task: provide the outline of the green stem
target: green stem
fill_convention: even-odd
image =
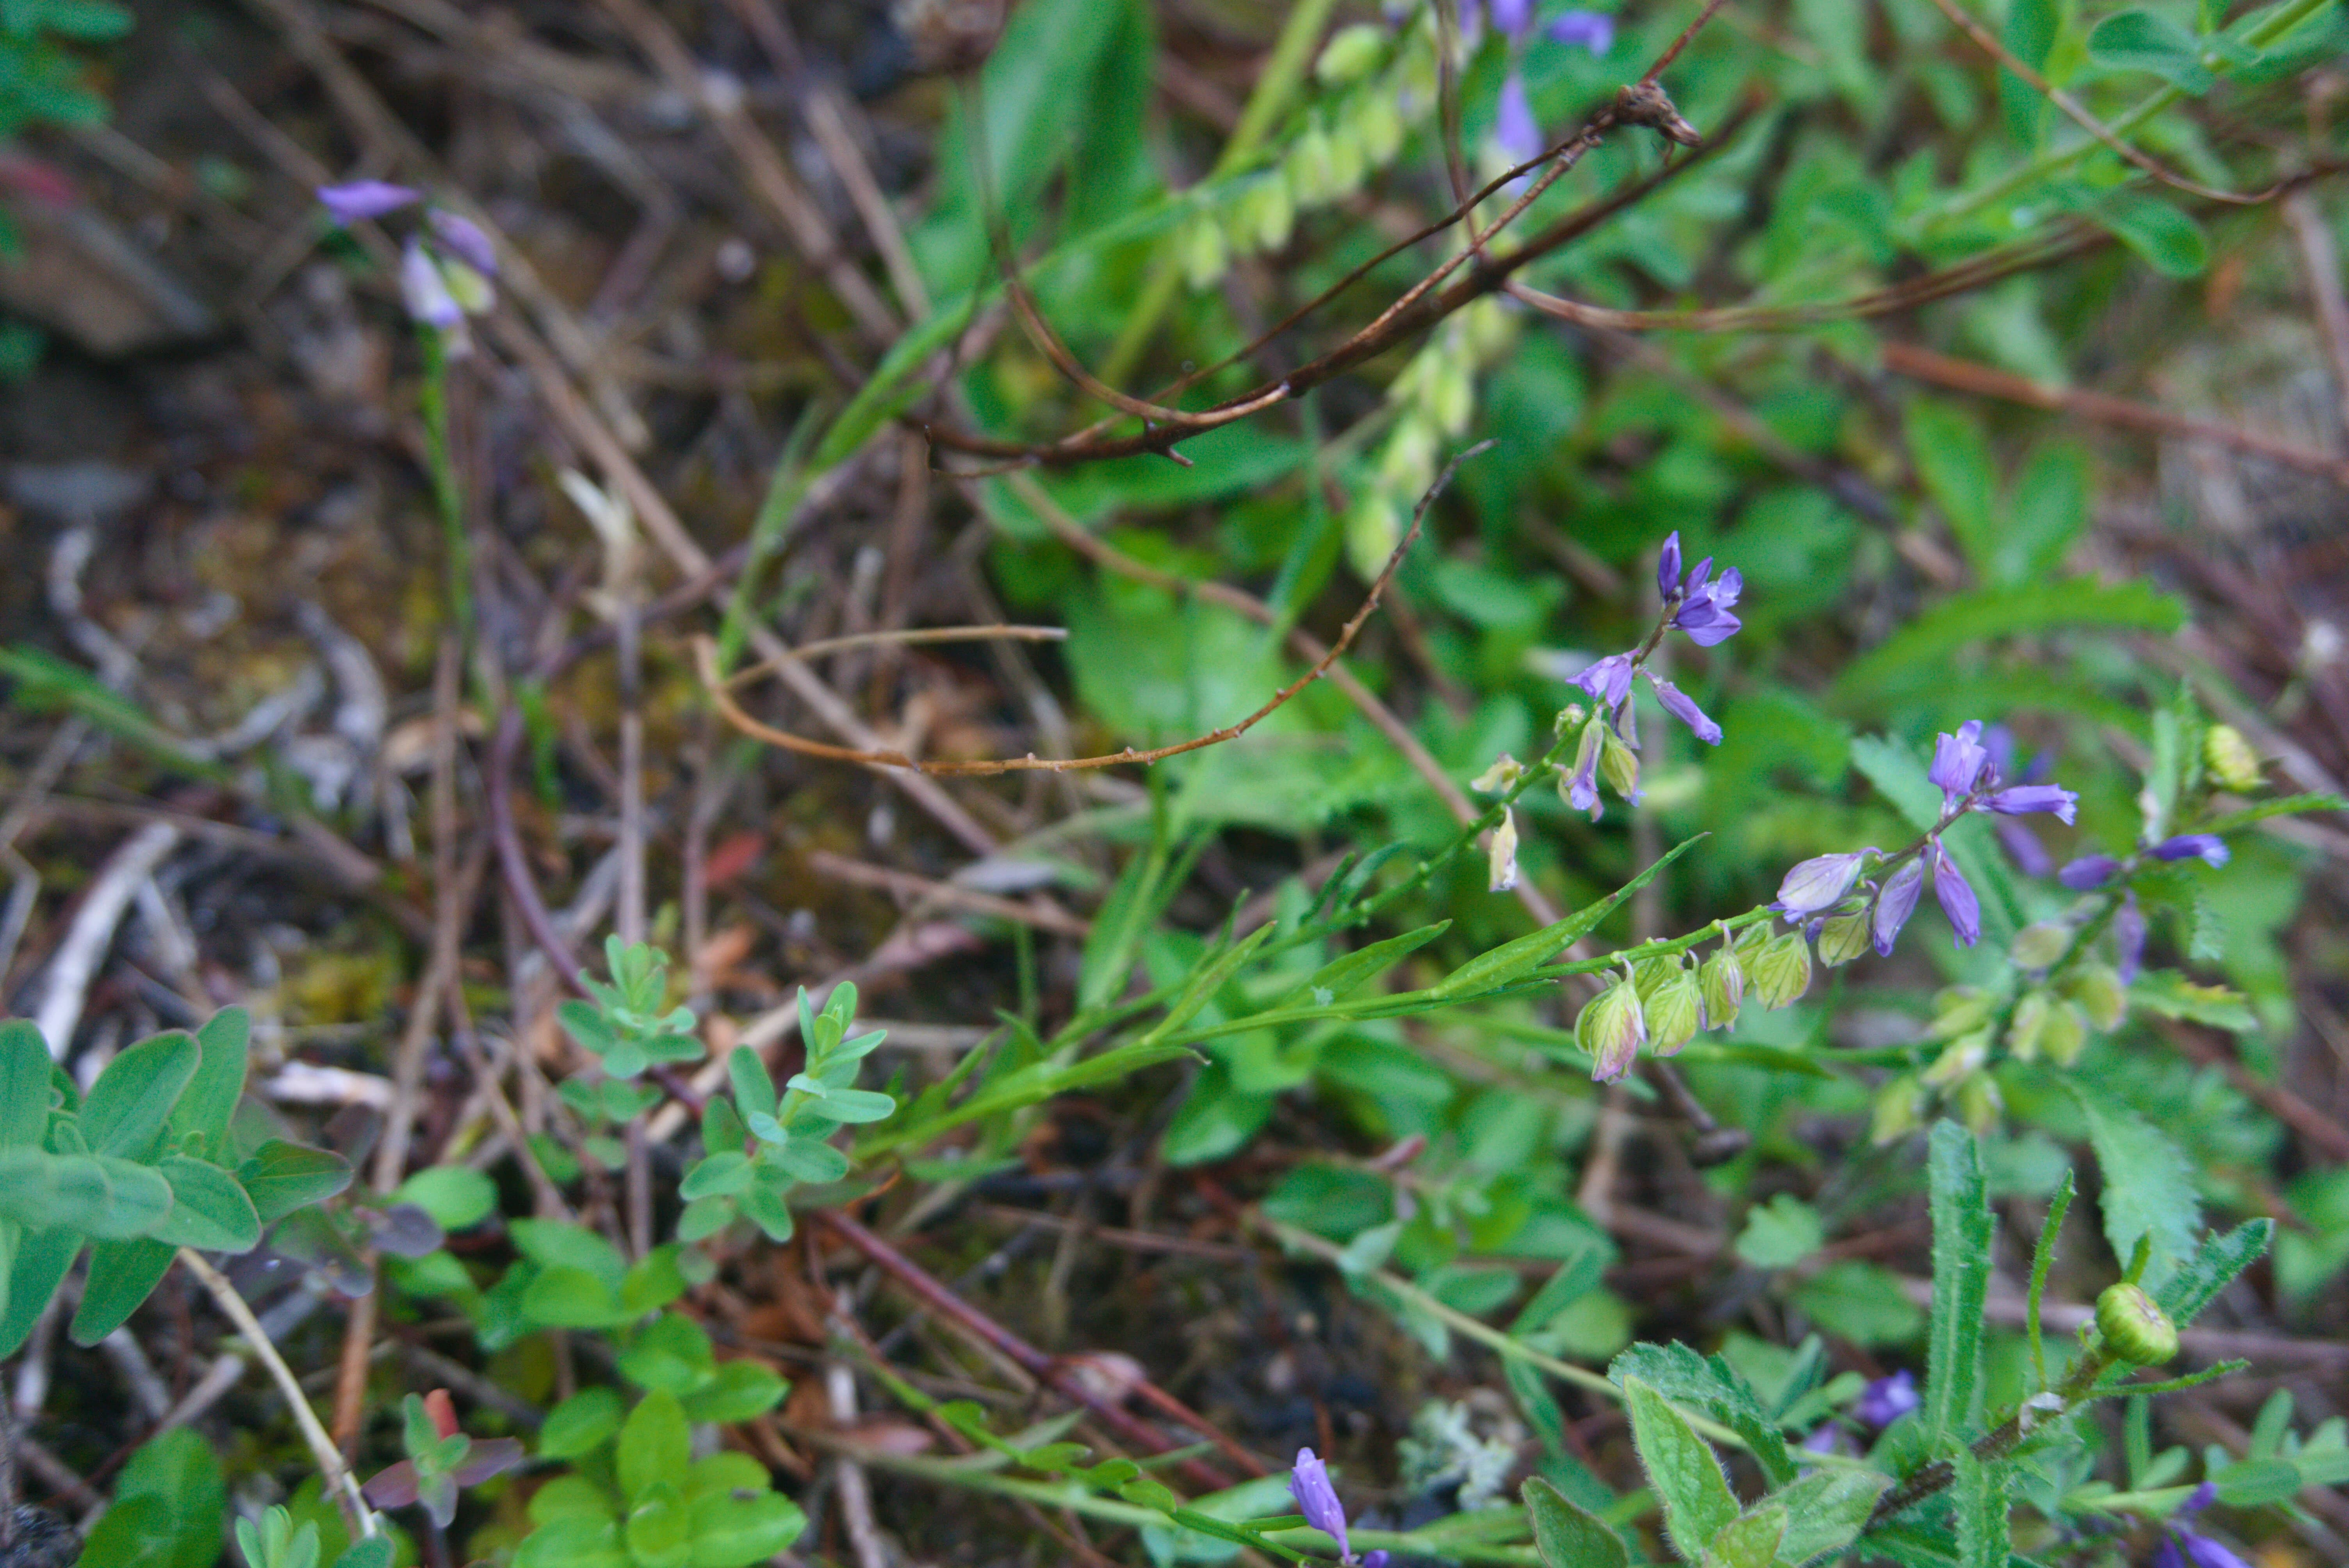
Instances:
[[[470,651],[473,641],[474,615],[471,591],[471,550],[465,522],[462,492],[452,458],[450,384],[453,367],[443,332],[426,325],[419,328],[426,368],[419,400],[425,428],[427,462],[444,534],[449,578],[449,601],[459,629],[461,645]]]

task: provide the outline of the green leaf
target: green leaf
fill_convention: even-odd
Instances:
[[[621,1541],[619,1526],[615,1522],[581,1516],[557,1519],[539,1526],[515,1549],[514,1568],[632,1568],[631,1561]]]
[[[1991,1250],[1994,1225],[1975,1141],[1961,1126],[1944,1119],[1932,1129],[1930,1151],[1930,1213],[1933,1233],[1933,1295],[1928,1332],[1929,1367],[1922,1420],[1928,1451],[1938,1451],[1947,1439],[1966,1438],[1977,1423],[1982,1398],[1982,1327],[1992,1262]]]
[[[737,1359],[719,1365],[712,1381],[680,1398],[688,1418],[693,1422],[727,1424],[750,1420],[777,1407],[788,1393],[790,1385],[771,1369],[755,1360]]]
[[[616,1472],[622,1493],[633,1503],[664,1478],[684,1475],[691,1458],[686,1418],[676,1397],[657,1390],[647,1394],[628,1417],[620,1432],[616,1460]]]
[[[2171,201],[2140,191],[2116,191],[2085,211],[2085,214],[2106,229],[2163,277],[2183,280],[2199,276],[2209,269],[2209,243],[2201,223]]]
[[[699,1499],[691,1507],[691,1549],[688,1568],[742,1568],[788,1551],[806,1529],[805,1516],[793,1501],[771,1491],[745,1500],[722,1492]]]
[[[1865,1470],[1838,1469],[1806,1475],[1772,1495],[1785,1509],[1788,1523],[1778,1552],[1788,1562],[1800,1563],[1844,1548],[1856,1539],[1883,1492],[1892,1484],[1889,1477]]]
[[[1472,958],[1427,991],[1429,998],[1443,999],[1494,989],[1525,975],[1597,926],[1609,914],[1702,840],[1703,834],[1682,841],[1612,894],[1550,925]]]
[[[2009,52],[2034,71],[2044,70],[2060,29],[2061,19],[2056,0],[2013,0],[2008,8],[2002,41]],[[2037,91],[2010,70],[2000,71],[1998,94],[2009,133],[2025,148],[2036,145],[2045,117],[2045,101]]]
[[[197,1072],[172,1109],[169,1120],[172,1145],[219,1164],[226,1156],[229,1124],[243,1093],[246,1076],[251,1028],[251,1015],[242,1006],[226,1008],[214,1015],[194,1035],[201,1056]],[[191,1134],[200,1140],[193,1150],[187,1150],[186,1140]]]
[[[822,1184],[838,1181],[847,1175],[852,1166],[848,1155],[835,1147],[814,1138],[794,1137],[782,1144],[771,1146],[764,1159],[800,1182]]]
[[[679,1184],[678,1196],[688,1202],[709,1196],[726,1196],[740,1191],[749,1184],[752,1174],[750,1158],[739,1150],[725,1149],[707,1156],[689,1170]]]
[[[339,1155],[276,1139],[266,1140],[238,1168],[237,1176],[264,1225],[271,1224],[299,1209],[326,1201],[348,1188],[353,1177],[352,1166]]]
[[[113,1155],[55,1154],[42,1149],[17,1147],[0,1150],[0,1218],[29,1228],[53,1225],[74,1230],[95,1239],[123,1239],[146,1234],[163,1223],[172,1209],[171,1189],[152,1169]]]
[[[2210,1478],[2217,1489],[2219,1500],[2234,1508],[2251,1508],[2282,1502],[2297,1494],[2303,1483],[2299,1467],[2286,1459],[2251,1459],[2238,1460],[2212,1472]]]
[[[601,1235],[574,1222],[517,1220],[510,1225],[510,1233],[522,1254],[547,1268],[567,1267],[589,1274],[616,1294],[628,1266],[617,1249]]]
[[[1969,1449],[1960,1449],[1951,1455],[1956,1476],[1951,1490],[1951,1511],[1958,1539],[1957,1563],[1960,1568],[2007,1568],[2010,1551],[2010,1511],[2006,1487],[2007,1467],[1981,1463]]]
[[[444,1233],[462,1230],[483,1222],[497,1207],[497,1186],[484,1172],[463,1165],[439,1165],[419,1171],[403,1181],[391,1196],[393,1203],[410,1203],[424,1211]]]
[[[168,1218],[152,1233],[159,1243],[200,1250],[243,1253],[259,1245],[263,1227],[254,1205],[234,1176],[222,1167],[187,1155],[167,1155],[157,1167],[171,1189],[174,1202]]]
[[[1735,1243],[1737,1255],[1757,1267],[1772,1269],[1789,1267],[1816,1253],[1826,1241],[1825,1228],[1816,1210],[1787,1192],[1777,1193],[1766,1204],[1755,1204],[1748,1212],[1746,1222]]]
[[[2152,970],[2142,973],[2128,990],[2131,1006],[2168,1017],[2179,1018],[2236,1031],[2250,1031],[2258,1025],[2248,997],[2226,985],[2195,984],[2178,970]]]
[[[1645,1382],[1632,1377],[1622,1382],[1637,1449],[1650,1481],[1663,1505],[1666,1528],[1675,1548],[1690,1562],[1701,1561],[1706,1546],[1722,1528],[1738,1516],[1740,1509],[1713,1451],[1678,1410]]]
[[[1564,1261],[1518,1312],[1507,1332],[1518,1338],[1538,1331],[1599,1285],[1616,1250],[1609,1244],[1586,1244]]]
[[[2000,636],[2074,626],[2175,633],[2188,619],[2182,603],[2139,579],[2115,585],[2074,579],[1975,590],[1952,595],[1922,613],[1880,644],[1847,665],[1837,681],[1837,692],[1847,699],[1878,693],[1901,681],[1947,682],[1952,656],[1966,647]]]
[[[2138,9],[2106,16],[2090,34],[2086,44],[2091,60],[2109,69],[2151,72],[2190,95],[2200,96],[2216,85],[2216,78],[2201,59],[2202,52],[2195,38],[2170,17]]]
[[[1797,1473],[1782,1432],[1750,1385],[1719,1356],[1706,1357],[1690,1346],[1677,1342],[1667,1344],[1640,1343],[1625,1349],[1609,1365],[1609,1377],[1619,1384],[1636,1377],[1670,1401],[1691,1407],[1733,1429],[1744,1439],[1773,1485],[1784,1485]]]
[[[675,1315],[665,1315],[644,1326],[617,1355],[617,1365],[623,1375],[640,1387],[682,1396],[709,1380],[717,1367],[708,1334],[689,1319]]]
[[[1788,1522],[1787,1510],[1775,1501],[1766,1500],[1756,1508],[1724,1525],[1713,1538],[1702,1558],[1703,1568],[1774,1568]]]
[[[2149,1288],[2158,1307],[2180,1328],[2191,1323],[2223,1289],[2267,1251],[2275,1231],[2275,1222],[2264,1217],[2250,1221],[2222,1234],[2213,1233],[2204,1238],[2194,1255],[2160,1285]]]
[[[691,1516],[672,1482],[663,1478],[647,1484],[625,1522],[624,1533],[630,1558],[637,1568],[685,1568],[691,1545]]]
[[[392,1568],[395,1558],[394,1542],[388,1533],[364,1537],[348,1546],[336,1559],[333,1568]],[[573,1562],[565,1563],[564,1568],[589,1568],[585,1563]]]
[[[1547,1568],[1628,1568],[1629,1555],[1619,1535],[1600,1520],[1570,1501],[1553,1483],[1537,1476],[1526,1479],[1520,1494],[1531,1520],[1536,1546]]]
[[[150,1151],[180,1097],[191,1082],[200,1064],[201,1050],[193,1037],[175,1030],[145,1040],[119,1053],[105,1068],[85,1099],[79,1120],[81,1134],[93,1153],[140,1158]]]
[[[9,1020],[0,1024],[0,1150],[15,1148],[38,1149],[43,1145],[52,1092],[52,1063],[40,1030],[27,1020]]]
[[[6,1275],[5,1311],[0,1313],[0,1359],[14,1354],[25,1342],[85,1243],[80,1233],[59,1228],[22,1233]]]
[[[2087,1117],[2090,1138],[2103,1176],[2100,1201],[2106,1240],[2116,1258],[2130,1259],[2141,1237],[2151,1237],[2152,1257],[2141,1284],[2155,1293],[2181,1262],[2196,1253],[2199,1238],[2199,1202],[2188,1157],[2167,1135],[2124,1107],[2099,1101],[2074,1087],[2074,1096]]]
[[[622,1305],[632,1317],[654,1311],[682,1296],[689,1287],[678,1260],[678,1248],[672,1243],[657,1247],[627,1270],[618,1293]]]
[[[547,1459],[574,1459],[594,1451],[620,1430],[624,1410],[618,1392],[605,1387],[581,1390],[554,1408],[548,1415],[538,1437],[538,1452]]]
[[[176,1257],[176,1250],[149,1238],[98,1243],[93,1247],[81,1299],[70,1326],[70,1336],[77,1345],[92,1346],[121,1326],[155,1288]]]
[[[1447,919],[1363,947],[1328,963],[1276,1004],[1277,1007],[1289,1006],[1307,999],[1324,1006],[1348,995],[1369,979],[1391,968],[1407,955],[1444,934],[1452,923]]]
[[[746,1047],[738,1046],[729,1057],[730,1079],[740,1113],[746,1118],[753,1112],[772,1117],[777,1109],[778,1099],[771,1078],[758,1053]]]
[[[618,1291],[596,1275],[565,1264],[542,1269],[523,1291],[520,1305],[524,1317],[538,1326],[574,1328],[611,1328],[623,1325],[635,1315],[623,1305]]]
[[[1979,420],[1967,411],[1942,401],[1920,397],[1907,407],[1905,434],[1925,490],[1950,525],[1978,576],[1991,582],[2006,517],[1999,502],[1997,477],[1986,436]]]
[[[115,1490],[115,1501],[93,1531],[82,1552],[81,1563],[92,1568],[211,1568],[219,1556],[225,1525],[225,1490],[219,1459],[209,1441],[184,1427],[163,1434],[142,1446],[125,1466]]]
[[[827,1088],[816,1104],[823,1116],[835,1122],[849,1124],[868,1124],[885,1119],[895,1111],[895,1100],[886,1093],[846,1088]]]

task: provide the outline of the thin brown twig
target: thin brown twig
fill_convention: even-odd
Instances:
[[[849,883],[882,889],[916,900],[916,913],[926,904],[935,904],[1022,923],[1056,934],[1081,938],[1090,933],[1091,923],[1049,903],[1023,903],[890,868],[867,864],[822,850],[810,854],[807,864],[819,874]]]

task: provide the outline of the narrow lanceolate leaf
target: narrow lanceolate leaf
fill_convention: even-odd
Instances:
[[[2244,1223],[2222,1234],[2214,1233],[2205,1238],[2195,1255],[2151,1294],[2164,1313],[2179,1327],[2191,1323],[2217,1295],[2268,1250],[2276,1225],[2272,1220],[2262,1217]]]
[[[2006,1487],[2007,1467],[2000,1464],[1984,1465],[1969,1451],[1961,1449],[1953,1457],[1956,1477],[1951,1491],[1952,1515],[1958,1539],[1957,1568],[2007,1568],[2010,1552],[2009,1508]]]
[[[1652,1487],[1662,1502],[1667,1531],[1677,1551],[1689,1562],[1699,1562],[1719,1531],[1741,1511],[1714,1453],[1684,1417],[1646,1382],[1630,1377],[1623,1384],[1637,1449]]]
[[[169,1119],[172,1144],[184,1150],[182,1140],[192,1134],[200,1140],[196,1151],[216,1163],[223,1160],[229,1124],[243,1089],[248,1062],[251,1018],[243,1007],[229,1007],[218,1013],[195,1033],[201,1058],[193,1078],[174,1106]]]
[[[79,1119],[81,1132],[92,1152],[140,1158],[150,1150],[180,1097],[193,1078],[202,1053],[193,1037],[174,1031],[145,1040],[125,1050],[109,1062],[88,1094]]]
[[[1430,989],[1432,997],[1444,998],[1492,990],[1525,975],[1597,926],[1609,914],[1701,841],[1702,834],[1682,841],[1612,894],[1550,925],[1474,957]]]
[[[1547,1568],[1627,1568],[1629,1554],[1616,1532],[1598,1518],[1571,1501],[1551,1482],[1537,1476],[1526,1480],[1520,1493],[1531,1521],[1537,1548]]]
[[[274,1139],[265,1140],[238,1169],[237,1177],[253,1203],[261,1222],[268,1225],[298,1209],[336,1195],[350,1184],[353,1173],[349,1163],[339,1155]]]
[[[183,1155],[168,1155],[158,1167],[174,1194],[171,1212],[153,1233],[159,1242],[209,1251],[245,1253],[259,1244],[263,1225],[253,1202],[231,1172],[208,1161]]]
[[[122,1325],[160,1283],[176,1255],[173,1248],[146,1237],[133,1240],[100,1243],[93,1248],[81,1302],[70,1326],[70,1336],[77,1345],[92,1346]]]
[[[1933,1296],[1929,1334],[1929,1371],[1923,1429],[1930,1446],[1937,1450],[1954,1436],[1961,1439],[1977,1421],[1981,1398],[1983,1318],[1992,1260],[1992,1219],[1974,1139],[1961,1128],[1946,1120],[1934,1127],[1930,1148],[1930,1209],[1933,1232]]]

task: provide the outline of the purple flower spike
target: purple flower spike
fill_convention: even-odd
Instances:
[[[1547,146],[1538,122],[1532,110],[1521,73],[1513,68],[1506,77],[1499,95],[1495,132],[1496,142],[1513,163],[1527,163],[1540,155]]]
[[[2198,857],[2212,867],[2222,867],[2230,861],[2230,851],[2218,835],[2202,833],[2173,837],[2155,846],[2151,851],[2156,858],[2168,862]]]
[[[1933,847],[1933,885],[1936,897],[1951,924],[1957,945],[1971,947],[1979,941],[1981,931],[1979,901],[1971,887],[1937,839]]]
[[[337,222],[347,223],[382,216],[419,201],[420,193],[413,189],[378,181],[363,181],[342,184],[317,187],[314,194]]]
[[[438,264],[419,241],[411,236],[404,250],[400,272],[402,293],[409,312],[417,322],[446,332],[462,325],[463,311],[450,292]]]
[[[1815,857],[1793,867],[1783,881],[1774,907],[1791,921],[1828,909],[1843,899],[1857,878],[1867,855],[1880,852],[1873,849]]]
[[[1667,539],[1661,549],[1657,571],[1657,580],[1660,599],[1669,600],[1679,588],[1682,574],[1682,554],[1679,533],[1676,530]]]
[[[1887,1377],[1869,1383],[1853,1408],[1854,1418],[1880,1431],[1904,1416],[1917,1410],[1921,1403],[1913,1375],[1905,1367]]]
[[[2067,826],[2075,821],[2078,796],[2075,792],[2051,785],[2019,785],[1999,790],[1982,800],[1976,808],[2009,816],[2043,812],[2053,813]]]
[[[2119,873],[2122,864],[2114,857],[2097,854],[2077,859],[2064,865],[2058,873],[2058,882],[2066,888],[2077,892],[2093,891],[2108,883]]]
[[[1917,905],[1923,881],[1925,869],[1922,857],[1910,861],[1885,882],[1872,913],[1871,934],[1879,956],[1891,954],[1898,935]]]
[[[1648,677],[1661,704],[1692,730],[1699,739],[1710,745],[1718,746],[1724,737],[1721,727],[1671,682],[1648,671]]]
[[[435,207],[429,214],[429,222],[436,236],[448,251],[485,277],[496,277],[499,269],[496,250],[488,236],[479,226],[460,214]]]
[[[1299,1449],[1288,1487],[1308,1522],[1337,1541],[1342,1561],[1352,1562],[1344,1512],[1328,1476],[1324,1463],[1310,1447]]]
[[[1953,809],[1959,800],[1972,791],[1989,762],[1988,751],[1978,742],[1983,727],[1980,720],[1969,720],[1954,735],[1943,733],[1937,736],[1934,760],[1929,771],[1929,780],[1944,792],[1944,811]]]
[[[2117,954],[2116,973],[2123,985],[2132,984],[2140,969],[2147,935],[2147,924],[2133,892],[2127,892],[2115,914],[2112,926]]]
[[[1603,57],[1611,51],[1615,32],[1614,18],[1604,14],[1574,9],[1562,14],[1545,29],[1549,39],[1562,45],[1583,47],[1595,57]]]
[[[1620,708],[1629,696],[1634,673],[1634,663],[1630,655],[1615,655],[1599,660],[1572,678],[1574,684],[1579,686],[1597,703],[1610,713]]]

